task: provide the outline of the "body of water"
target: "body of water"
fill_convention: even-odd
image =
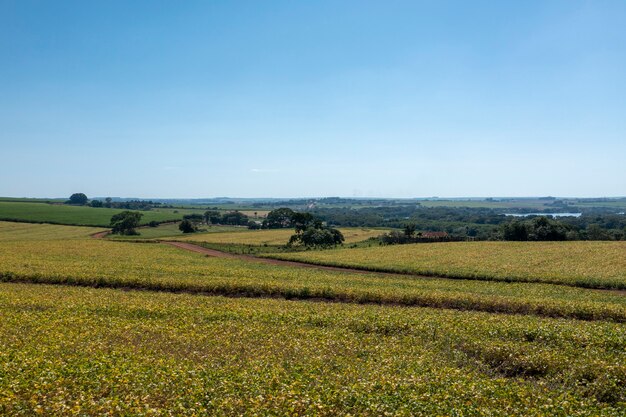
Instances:
[[[571,213],[565,212],[567,213],[522,213],[524,214],[516,213],[507,213],[504,215],[518,217],[541,216],[564,217],[579,217],[583,214],[581,213]]]

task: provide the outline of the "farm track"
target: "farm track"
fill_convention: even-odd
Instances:
[[[283,260],[268,258],[262,258],[250,255],[236,254],[207,248],[194,244],[177,241],[160,241],[162,243],[182,249],[206,255],[212,257],[243,260],[277,266],[286,266],[311,269],[326,270],[336,272],[344,272],[362,274],[367,274],[389,276],[407,276],[408,274],[372,271],[363,269],[342,267],[312,264],[310,263]],[[410,275],[425,279],[435,279],[436,277],[417,275]]]
[[[294,261],[290,261],[270,258],[262,258],[250,255],[232,253],[204,247],[196,244],[178,241],[158,240],[154,241],[165,244],[181,249],[213,257],[229,259],[235,259],[277,266],[284,266],[322,270],[349,273],[396,277],[412,277],[422,279],[447,279],[476,280],[469,278],[464,278],[416,274],[373,270],[356,268],[325,265]],[[626,290],[620,289],[613,289],[591,288],[573,286],[577,288],[583,288],[590,291],[608,292],[621,295],[626,296]],[[110,230],[92,234],[91,237],[97,239],[101,239],[110,234]],[[571,285],[560,283],[551,283],[551,285],[562,285],[569,286]]]
[[[409,277],[421,279],[441,279],[470,280],[477,281],[477,279],[440,276],[435,276],[396,272],[380,271],[355,268],[324,265],[303,262],[282,260],[270,258],[262,258],[250,255],[236,254],[203,247],[195,244],[177,241],[159,241],[162,243],[182,249],[207,255],[212,257],[242,260],[278,266],[285,266],[342,272],[361,274],[368,274],[381,276],[400,277]],[[616,289],[589,288],[574,286],[572,287],[593,291],[607,292],[614,293],[626,296],[626,290]],[[570,286],[570,285],[559,283],[542,283],[540,284]],[[502,282],[495,280],[480,280],[478,281],[498,282]],[[532,282],[527,284],[533,284]]]

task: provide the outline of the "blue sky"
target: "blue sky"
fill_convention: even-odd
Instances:
[[[75,191],[98,196],[169,197],[237,196],[242,197],[352,196],[399,197],[456,196],[626,196],[626,2],[622,1],[423,1],[104,1],[96,2],[0,0],[0,196],[66,196]]]

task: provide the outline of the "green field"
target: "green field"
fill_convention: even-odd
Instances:
[[[139,243],[90,238],[93,228],[0,222],[0,377],[0,415],[324,415],[398,415],[623,416],[626,412],[626,298],[623,293],[540,283],[481,281],[334,271],[265,264],[250,260],[207,257],[159,243]],[[358,253],[366,249],[335,249],[302,253],[307,256]],[[538,256],[529,246],[514,246],[512,252],[527,251],[532,259]],[[547,274],[540,264],[526,263],[535,274]],[[371,247],[375,251],[411,249],[407,247]],[[173,232],[175,224],[152,229]],[[227,236],[248,233],[214,233]]]
[[[110,224],[110,220],[112,216],[125,210],[120,209],[94,208],[83,206],[70,206],[61,204],[57,204],[14,202],[5,202],[0,202],[0,220],[73,225],[98,226],[106,227]],[[142,224],[146,224],[152,221],[156,221],[160,222],[172,220],[177,220],[182,218],[182,214],[173,213],[174,210],[160,212],[154,211],[142,211],[143,216],[141,220]]]
[[[9,222],[0,221],[0,242],[23,241],[32,241],[36,242],[40,241],[84,239],[95,233],[101,232],[107,229],[90,227],[74,226],[66,226],[46,224],[36,224]]]
[[[392,246],[264,255],[270,257],[307,262],[316,264],[358,268],[370,270],[417,274],[455,278],[486,280],[552,283],[593,288],[607,288],[626,289],[626,242],[576,241],[578,242],[462,242],[398,245]]]

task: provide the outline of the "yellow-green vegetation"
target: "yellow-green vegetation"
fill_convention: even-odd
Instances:
[[[179,230],[179,222],[162,224],[156,227],[142,227],[135,230],[140,234],[138,235],[108,235],[108,239],[125,240],[150,239],[176,238],[176,239],[188,236]],[[232,226],[211,226],[203,225],[201,227],[202,231],[198,233],[217,233],[232,232],[247,231],[247,228]]]
[[[464,242],[398,245],[392,246],[305,252],[266,255],[275,258],[293,260],[318,264],[374,270],[468,279],[529,282],[541,282],[593,288],[605,288],[626,289],[626,242],[576,241],[578,242]]]
[[[626,412],[626,334],[624,325],[431,309],[349,305],[254,299],[231,299],[174,294],[0,283],[0,414],[13,416],[50,415],[307,415],[502,416],[623,416]]]
[[[327,270],[265,263],[252,259],[212,258],[149,240],[144,243],[89,238],[90,234],[102,229],[0,222],[0,324],[0,415],[23,416],[38,415],[393,415],[622,416],[626,414],[626,298],[622,292],[540,283],[463,280]],[[410,248],[401,246],[309,252],[304,255],[375,252]],[[526,261],[527,269],[545,274],[545,265]],[[517,245],[518,250],[526,250],[530,259],[537,256],[529,246]],[[587,262],[593,262],[599,254],[587,249]],[[246,231],[214,234],[229,236],[252,233]],[[443,246],[423,244],[412,250]],[[160,233],[173,232],[171,225],[163,227]],[[590,268],[578,271],[587,278]]]
[[[65,226],[45,224],[36,224],[9,222],[0,221],[0,242],[21,241],[38,241],[57,240],[80,239],[84,239],[93,234],[106,230],[102,228],[98,228],[74,226]]]
[[[135,288],[168,291],[180,291],[221,295],[280,297],[296,299],[319,299],[342,302],[396,304],[410,306],[424,306],[483,311],[530,314],[558,317],[571,317],[590,320],[609,320],[626,322],[626,297],[619,293],[607,291],[593,291],[552,285],[435,279],[340,272],[262,264],[251,261],[209,257],[157,243],[138,243],[88,239],[89,240],[0,242],[0,281],[33,282],[121,288]]]
[[[210,243],[225,244],[265,245],[285,245],[294,233],[294,229],[273,229],[269,230],[247,230],[243,232],[233,233],[207,234],[195,234],[184,237],[185,240]],[[386,232],[385,230],[377,229],[355,228],[339,228],[345,238],[345,243],[351,243],[361,241],[378,236]]]
[[[0,220],[13,221],[21,221],[37,223],[45,223],[73,225],[101,226],[106,227],[110,224],[110,220],[112,216],[125,210],[122,209],[96,208],[84,206],[72,206],[61,204],[53,204],[30,202],[12,202],[0,201]],[[154,211],[140,211],[143,215],[141,223],[146,224],[152,221],[160,221],[177,220],[182,218],[182,214],[178,214],[171,212],[160,212]]]

